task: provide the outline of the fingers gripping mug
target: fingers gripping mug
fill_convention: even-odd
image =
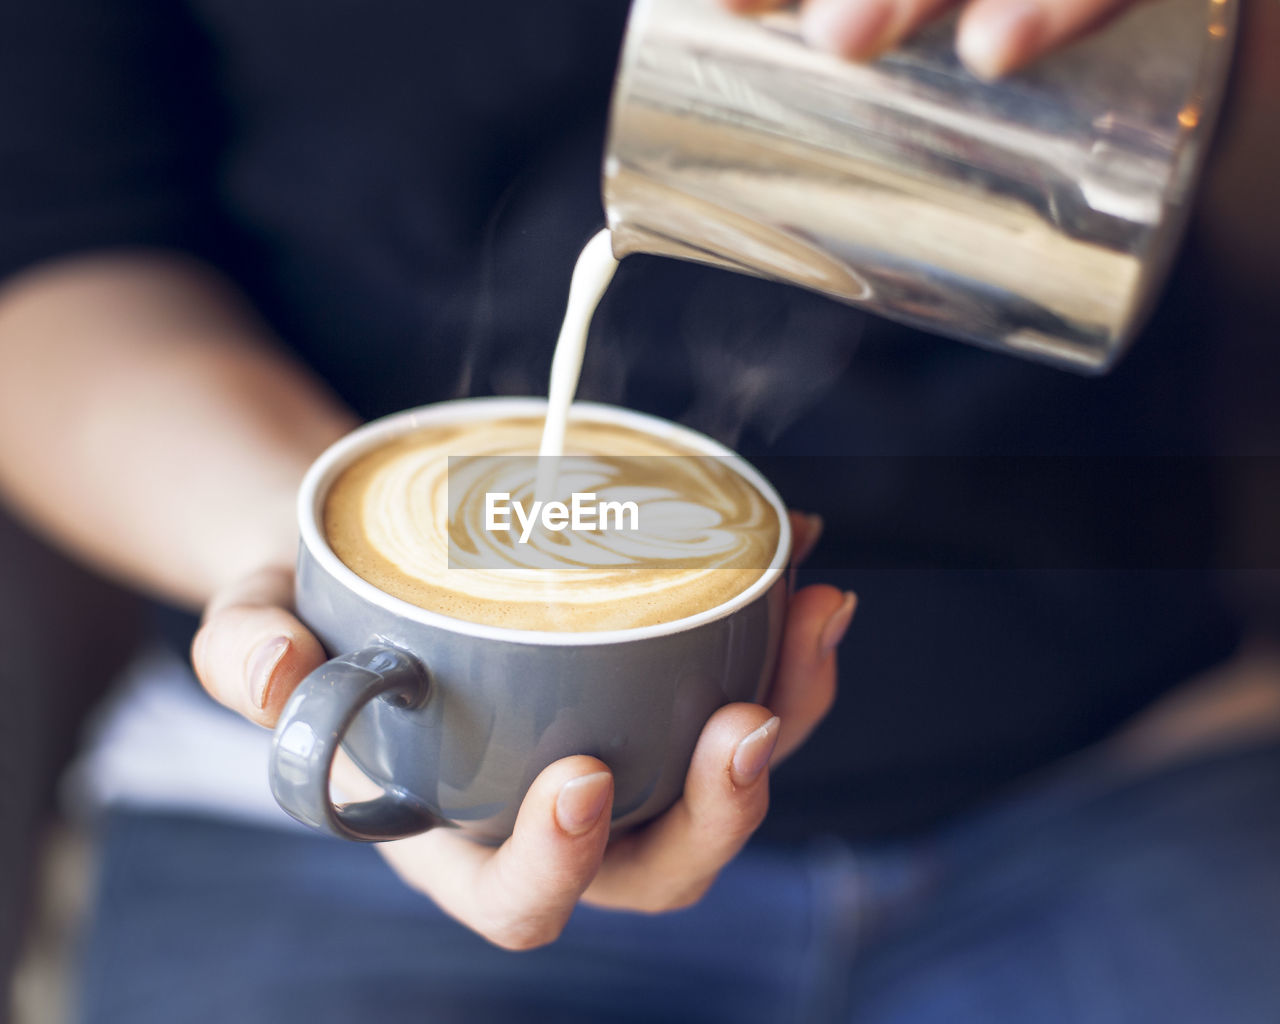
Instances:
[[[614,826],[623,828],[658,814],[678,798],[699,732],[715,709],[733,701],[762,699],[776,662],[785,607],[790,537],[785,507],[773,489],[749,464],[709,438],[662,420],[607,406],[575,403],[573,422],[587,429],[623,429],[720,461],[746,482],[775,523],[764,570],[744,590],[668,621],[638,627],[551,631],[470,621],[427,609],[374,585],[339,558],[325,528],[325,501],[341,474],[359,460],[431,427],[488,428],[488,423],[541,419],[546,402],[536,399],[474,399],[423,407],[368,424],[332,446],[312,465],[297,502],[301,535],[296,592],[297,613],[334,657],[306,678],[288,702],[274,732],[270,769],[271,790],[286,811],[313,828],[350,839],[381,842],[448,825],[485,842],[509,836],[521,799],[542,768],[567,755],[588,754],[604,760],[615,776]],[[374,799],[341,804],[331,795],[331,772],[340,747],[383,791]]]

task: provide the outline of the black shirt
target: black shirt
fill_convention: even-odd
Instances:
[[[1037,472],[1035,456],[1194,455],[1215,451],[1213,383],[1220,352],[1193,252],[1181,265],[1164,307],[1131,356],[1106,379],[1085,379],[899,327],[805,292],[648,256],[626,259],[595,321],[580,394],[679,419],[715,434],[761,462],[793,506],[825,515],[828,535],[806,575],[859,591],[861,606],[842,654],[840,700],[810,743],[777,773],[767,835],[788,842],[826,831],[864,838],[918,830],[992,797],[1021,776],[1101,737],[1176,684],[1231,653],[1241,625],[1196,557],[1158,571],[1134,571],[1115,556],[1117,522],[1140,534],[1165,499],[1102,474],[1084,500],[1041,522],[982,482],[980,456],[1018,456],[1017,475]],[[48,0],[6,5],[0,16],[0,275],[66,253],[122,246],[160,246],[197,253],[235,278],[289,346],[366,418],[461,394],[542,393],[575,254],[602,222],[599,186],[604,117],[626,10],[620,0],[465,3],[207,0]],[[1051,539],[1054,555],[1038,567],[1011,570],[984,547],[1032,530]],[[960,467],[978,502],[966,511],[940,506],[927,481],[942,466]]]

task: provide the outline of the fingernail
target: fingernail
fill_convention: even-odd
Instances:
[[[560,828],[569,835],[578,836],[590,831],[599,819],[611,792],[612,779],[610,773],[602,771],[573,779],[563,785],[557,797],[555,808],[556,819]]]
[[[813,0],[804,8],[801,27],[805,40],[815,48],[850,58],[869,57],[877,52],[890,27],[894,14],[893,5],[887,0],[861,0],[852,4],[847,0]]]
[[[290,645],[289,638],[279,636],[260,646],[253,656],[249,671],[251,698],[256,707],[264,709],[274,671],[282,660]]]
[[[844,600],[840,606],[832,615],[823,628],[819,642],[819,657],[825,660],[836,648],[845,636],[853,617],[857,602],[856,595],[851,592],[846,592]]]
[[[739,742],[734,753],[731,766],[731,777],[734,785],[740,788],[751,784],[757,779],[767,766],[775,748],[779,733],[780,719],[775,715]]]
[[[824,527],[824,520],[819,514],[804,514],[807,527],[806,532],[801,545],[793,552],[792,564],[798,564],[804,561],[813,551],[821,537]]]
[[[957,52],[963,63],[977,76],[989,80],[1005,74],[1026,59],[1037,45],[1044,31],[1046,22],[1044,12],[1034,0],[985,0],[963,19],[957,41]]]

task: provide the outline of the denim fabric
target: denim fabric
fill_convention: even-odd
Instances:
[[[698,907],[655,918],[580,908],[557,944],[531,953],[511,954],[487,945],[402,886],[372,849],[319,837],[192,818],[115,812],[105,821],[97,905],[84,950],[81,1019],[85,1024],[327,1024],[331,1022],[466,1022],[470,1024],[781,1022],[859,1024],[1263,1024],[1280,1018],[1280,745],[1205,757],[1140,779],[1124,779],[1096,762],[1018,795],[938,834],[908,844],[862,849],[822,840],[795,854],[751,848],[732,865]]]

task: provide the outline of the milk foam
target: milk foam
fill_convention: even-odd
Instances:
[[[621,629],[673,621],[716,606],[744,591],[762,575],[776,551],[780,530],[776,510],[725,460],[703,456],[625,426],[574,420],[567,425],[565,484],[587,484],[600,494],[622,493],[639,500],[641,519],[652,525],[639,537],[620,530],[587,537],[558,534],[524,546],[484,529],[484,496],[497,486],[519,501],[533,496],[538,448],[544,420],[513,418],[422,430],[379,447],[347,467],[329,491],[324,510],[325,534],[338,557],[359,575],[391,595],[456,618],[513,628],[562,631]],[[457,461],[450,474],[449,456],[527,456],[522,458]]]

